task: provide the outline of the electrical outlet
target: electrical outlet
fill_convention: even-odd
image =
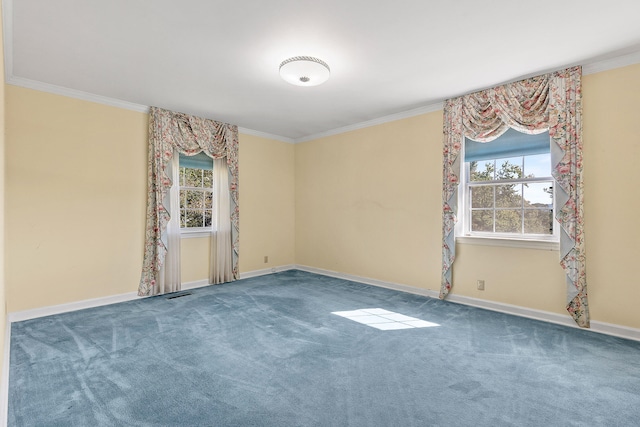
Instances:
[[[483,280],[477,280],[477,290],[485,290],[485,281]]]
[[[264,256],[264,263],[268,263],[268,256]]]

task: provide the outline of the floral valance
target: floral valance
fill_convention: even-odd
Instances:
[[[149,122],[148,189],[146,234],[142,275],[138,293],[142,295],[149,295],[151,287],[155,285],[159,271],[163,266],[167,250],[164,236],[171,214],[180,214],[168,212],[163,203],[167,194],[173,184],[169,172],[174,150],[189,155],[194,155],[203,152],[215,159],[225,158],[229,172],[229,189],[231,204],[232,239],[234,260],[233,265],[234,279],[238,278],[239,217],[238,192],[238,133],[237,126],[166,110],[151,106]]]
[[[589,327],[583,226],[582,135],[581,66],[567,69],[508,84],[446,101],[444,109],[443,188],[443,255],[442,278],[440,297],[445,298],[452,288],[452,265],[455,260],[455,229],[461,160],[459,156],[464,136],[479,142],[492,141],[504,133],[510,127],[525,133],[534,134],[549,130],[551,141],[552,176],[556,182],[555,191],[555,216],[561,227],[560,246],[560,264],[567,274],[567,309],[579,326]]]
[[[536,133],[544,131],[548,128],[549,88],[551,75],[544,75],[478,92],[461,97],[463,134],[470,139],[481,142],[491,141],[502,135],[507,129],[512,128],[525,133]]]

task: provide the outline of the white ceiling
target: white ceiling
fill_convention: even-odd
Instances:
[[[625,55],[640,58],[640,0],[436,0],[145,0],[3,0],[7,82],[58,91],[62,88],[140,106],[157,106],[236,124],[245,129],[276,136],[287,141],[299,141],[389,116],[432,109],[444,99],[516,79],[579,64],[587,64]],[[328,82],[318,87],[295,87],[281,80],[277,71],[281,60],[298,55],[316,56],[330,64],[332,75]]]

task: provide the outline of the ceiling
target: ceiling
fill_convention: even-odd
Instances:
[[[134,109],[151,105],[235,124],[247,131],[296,142],[388,118],[436,109],[444,99],[518,79],[578,64],[582,65],[624,56],[640,59],[640,0],[538,0],[534,2],[511,0],[322,0],[3,0],[6,73],[8,83],[117,103]],[[329,64],[332,74],[328,82],[318,87],[298,87],[280,80],[278,66],[284,59],[299,55],[316,56]]]

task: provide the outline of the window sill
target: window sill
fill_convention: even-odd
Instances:
[[[556,251],[559,251],[559,242],[555,241],[545,240],[507,239],[509,238],[480,237],[478,236],[458,236],[456,239],[456,243],[462,244],[488,246],[496,246],[503,247],[520,248]]]
[[[198,229],[200,230],[181,230],[180,235],[181,239],[197,238],[201,238],[210,237],[212,233],[212,230],[208,229],[204,230],[202,229]]]

